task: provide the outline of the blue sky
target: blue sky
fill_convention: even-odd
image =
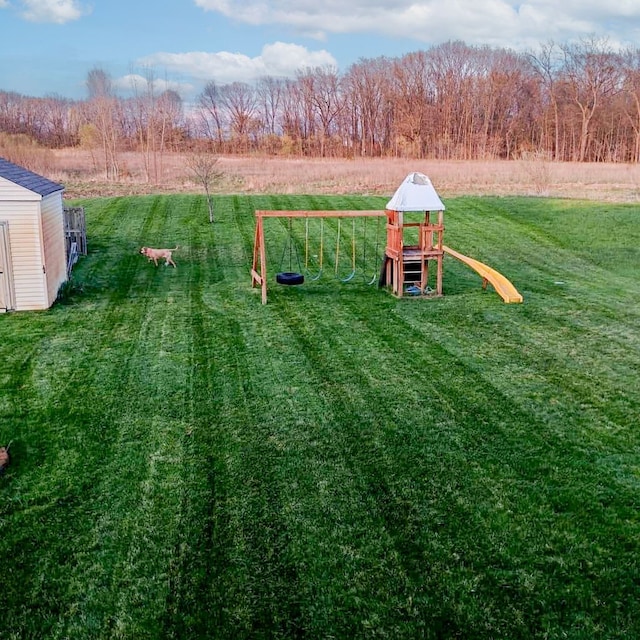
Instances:
[[[560,43],[591,36],[606,38],[612,48],[629,45],[640,48],[640,0],[562,0],[530,0],[524,3],[505,0],[154,0],[0,0],[0,89],[32,96],[58,95],[76,99],[85,98],[87,73],[96,66],[108,72],[124,96],[132,88],[136,76],[153,76],[159,85],[169,84],[187,100],[193,99],[210,79],[222,84],[237,81],[251,82],[264,75],[294,77],[297,70],[307,67],[336,66],[342,73],[361,58],[394,57],[451,40],[461,40],[470,45],[486,45],[512,48],[518,50],[533,49],[551,41]]]

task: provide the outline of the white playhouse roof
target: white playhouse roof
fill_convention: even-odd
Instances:
[[[423,174],[418,172],[414,172],[409,174],[398,188],[393,196],[386,206],[386,210],[401,211],[444,211],[445,207],[434,188],[429,178]]]

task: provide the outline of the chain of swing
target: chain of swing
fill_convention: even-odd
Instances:
[[[296,285],[303,284],[305,279],[305,272],[311,281],[318,281],[324,272],[324,245],[325,241],[324,218],[320,218],[318,265],[317,273],[312,273],[310,267],[311,258],[310,249],[311,239],[309,218],[305,218],[304,259],[304,269],[301,262],[298,247],[293,237],[293,219],[288,217],[287,239],[283,247],[279,271],[276,276],[276,280],[279,284],[288,285]],[[341,244],[343,232],[340,217],[337,222],[336,243],[334,262],[334,276],[342,282],[350,282],[355,276],[357,272],[356,218],[352,217],[350,255],[350,272],[345,276],[339,276]],[[381,217],[378,217],[375,232],[374,268],[370,280],[365,273],[366,283],[370,285],[375,283],[378,278],[379,253]],[[365,272],[368,266],[367,247],[368,243],[367,232],[367,217],[363,222],[363,235],[362,264]],[[294,258],[297,269],[294,271]],[[282,269],[286,262],[287,270]]]

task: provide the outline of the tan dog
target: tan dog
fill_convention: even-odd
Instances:
[[[158,259],[165,259],[165,266],[168,266],[170,263],[175,269],[176,265],[172,258],[172,252],[178,250],[178,245],[173,249],[158,249],[147,247],[143,247],[140,249],[140,253],[148,258],[149,261],[153,260],[156,266],[158,266]]]

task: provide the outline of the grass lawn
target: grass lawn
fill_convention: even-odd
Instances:
[[[399,300],[369,284],[376,248],[374,225],[357,230],[358,275],[346,284],[334,276],[336,220],[325,227],[323,277],[296,288],[274,283],[287,237],[287,221],[266,222],[270,276],[269,303],[264,307],[250,281],[255,209],[383,209],[386,199],[373,197],[229,196],[216,199],[217,222],[209,224],[203,196],[175,195],[77,201],[86,208],[90,255],[80,261],[63,299],[47,312],[0,315],[0,445],[12,440],[13,463],[0,479],[0,639],[195,638],[487,638],[640,638],[640,211],[634,206],[530,198],[455,198],[447,201],[445,243],[505,273],[524,296],[524,304],[507,305],[461,262],[445,257],[444,298]],[[174,247],[178,269],[154,266],[137,252],[141,245]],[[349,271],[351,226],[344,225],[338,277]],[[304,254],[304,222],[296,221],[294,247]],[[319,228],[310,231],[317,271]]]

